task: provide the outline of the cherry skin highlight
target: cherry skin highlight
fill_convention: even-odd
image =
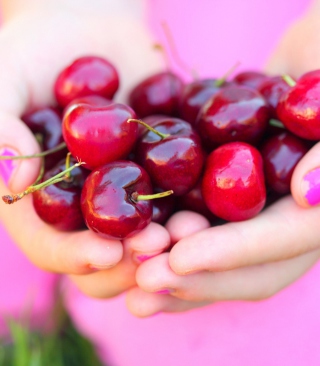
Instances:
[[[60,106],[64,107],[76,98],[94,94],[102,96],[108,99],[112,99],[119,87],[119,77],[116,68],[107,60],[101,57],[95,56],[85,56],[77,59],[60,72],[55,82],[54,89],[55,96]]]
[[[91,170],[103,165],[109,162],[126,158],[132,150],[137,138],[137,124],[133,123],[126,123],[129,118],[135,118],[135,113],[131,108],[123,104],[115,103],[102,107],[87,104],[88,103],[78,104],[73,108],[69,109],[64,116],[62,126],[63,136],[69,150],[73,156],[85,163],[84,167]]]
[[[202,194],[206,204],[213,214],[227,221],[240,221],[249,219],[257,215],[264,207],[266,200],[266,192],[262,158],[260,153],[255,147],[243,142],[232,142],[219,147],[210,154],[207,159],[202,184]]]
[[[148,195],[152,194],[152,186],[148,175],[143,168],[132,162],[128,161],[116,161],[105,165],[92,171],[86,180],[82,191],[81,200],[81,205],[83,214],[87,227],[94,232],[103,237],[110,239],[119,239],[121,240],[134,235],[140,231],[151,222],[152,214],[152,202],[149,200],[136,201],[136,195]]]

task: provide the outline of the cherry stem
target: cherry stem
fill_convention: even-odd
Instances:
[[[270,119],[269,122],[270,125],[275,127],[282,128],[284,129],[285,127],[282,122],[276,119]]]
[[[86,164],[83,162],[79,162],[61,172],[45,181],[41,183],[30,186],[24,191],[20,193],[11,195],[8,195],[2,196],[2,200],[7,204],[12,204],[23,198],[25,196],[36,191],[44,188],[50,185],[55,184],[68,179],[68,175],[72,170],[81,165]]]
[[[283,75],[282,77],[285,82],[291,87],[294,87],[296,85],[296,81],[290,76],[286,74],[287,75]]]
[[[140,201],[149,200],[160,198],[162,198],[173,194],[174,192],[173,190],[169,190],[169,191],[162,192],[154,194],[148,195],[139,195],[138,191],[131,194],[131,199],[136,202]]]
[[[220,87],[225,83],[227,79],[235,70],[235,69],[239,67],[241,63],[239,61],[234,65],[220,78],[216,80],[214,84],[215,84],[216,87]]]
[[[128,119],[127,122],[129,123],[133,122],[138,123],[142,125],[148,129],[150,131],[154,133],[160,137],[162,139],[166,138],[170,136],[170,134],[165,134],[158,131],[150,126],[146,123],[141,120],[135,119]]]
[[[27,155],[9,156],[0,156],[0,160],[9,160],[26,159],[42,157],[44,157],[51,154],[61,150],[65,148],[66,146],[67,145],[63,142],[51,149],[44,151],[43,152],[31,155]]]

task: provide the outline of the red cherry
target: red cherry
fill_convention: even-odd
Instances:
[[[111,100],[98,95],[87,95],[89,96],[85,96],[77,98],[73,100],[64,108],[63,115],[66,114],[69,109],[70,108],[74,108],[76,105],[81,104],[87,104],[93,106],[99,107],[103,107],[115,103]]]
[[[129,104],[140,118],[143,118],[150,115],[159,114],[174,116],[178,116],[179,99],[184,84],[178,76],[170,72],[162,72],[151,76],[139,83],[130,93],[129,98]]]
[[[45,222],[62,231],[70,231],[85,228],[85,225],[80,206],[80,199],[82,187],[88,174],[86,170],[81,167],[78,167],[70,172],[70,178],[36,191],[32,194],[33,198],[33,205],[39,217]],[[42,180],[43,181],[50,179],[66,169],[65,159],[59,162],[56,166],[46,172]]]
[[[152,186],[149,177],[143,168],[132,162],[128,161],[117,161],[105,165],[92,171],[86,180],[82,191],[81,200],[81,205],[84,218],[89,229],[104,237],[111,239],[124,239],[137,233],[150,223],[152,215],[152,203],[148,200],[138,200],[138,195],[150,195],[152,192]]]
[[[112,161],[126,158],[132,149],[137,139],[137,124],[133,123],[126,123],[129,118],[135,118],[135,114],[131,108],[122,104],[115,103],[102,107],[94,106],[87,104],[77,104],[75,107],[68,110],[63,119],[62,127],[63,129],[63,136],[67,146],[72,155],[78,159],[86,163],[84,166],[91,170]]]
[[[277,113],[280,120],[285,126],[289,130],[297,136],[310,140],[320,140],[320,71],[314,71],[303,76],[297,81],[295,85],[285,92],[282,96],[277,107]]]
[[[202,185],[202,192],[204,200],[206,204],[213,214],[227,221],[238,221],[250,219],[259,213],[264,207],[266,200],[266,192],[263,168],[263,161],[261,155],[257,149],[247,143],[241,142],[232,142],[219,147],[208,156],[204,173]]]
[[[195,124],[198,115],[201,108],[209,98],[216,94],[221,88],[221,86],[225,86],[227,85],[226,81],[220,84],[220,79],[204,79],[194,81],[186,85],[183,89],[180,97],[179,110],[179,114],[181,119],[185,120],[193,125]]]
[[[267,185],[274,191],[281,194],[286,194],[290,192],[290,185],[291,179],[294,169],[301,158],[305,155],[309,148],[307,142],[287,131],[282,132],[282,133],[272,137],[265,141],[260,150],[264,161],[264,168]]]
[[[254,89],[258,89],[262,83],[268,79],[267,75],[261,72],[257,71],[245,71],[238,73],[233,79],[234,82],[240,85],[246,86],[250,87]]]
[[[76,98],[94,94],[102,96],[108,99],[112,99],[119,86],[119,77],[116,69],[110,62],[103,58],[96,56],[85,56],[77,59],[59,73],[54,86],[54,91],[56,99],[61,106],[64,107]]]
[[[189,123],[177,118],[168,118],[161,121],[152,127],[164,136],[160,137],[152,131],[147,131],[137,142],[135,151],[136,161],[146,169],[154,185],[166,191],[172,189],[176,196],[183,195],[193,188],[197,182],[201,174],[204,161],[204,156],[199,136],[195,132]]]
[[[258,88],[258,90],[263,96],[266,100],[268,104],[270,112],[270,117],[275,118],[279,118],[276,112],[277,106],[282,95],[286,91],[290,88],[287,82],[280,76],[276,76],[269,78],[261,84]]]
[[[197,118],[196,127],[206,147],[211,151],[216,147],[222,144],[235,141],[241,141],[253,144],[257,144],[266,130],[269,116],[268,108],[265,100],[260,93],[253,89],[245,86],[236,85],[232,85],[221,89],[221,90],[207,101],[201,109]]]
[[[50,150],[56,147],[63,142],[62,131],[62,119],[60,111],[54,107],[44,107],[42,108],[38,108],[23,114],[21,118],[34,134],[40,134],[42,137],[41,145],[42,143],[42,150]],[[67,153],[67,149],[62,149],[45,157],[45,164],[46,170],[56,165],[59,160],[65,157]]]

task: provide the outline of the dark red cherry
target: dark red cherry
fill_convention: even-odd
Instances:
[[[320,140],[320,71],[314,71],[303,76],[297,80],[296,84],[293,86],[282,95],[277,108],[277,114],[280,120],[289,131],[302,138],[310,140]]]
[[[210,154],[207,159],[202,184],[202,192],[204,200],[209,209],[217,216],[228,221],[238,221],[250,219],[259,213],[264,207],[266,200],[266,192],[263,167],[263,161],[260,153],[255,147],[243,142],[232,142],[219,147]]]
[[[105,165],[92,171],[86,180],[82,191],[81,200],[82,211],[87,225],[89,229],[106,238],[113,239],[123,239],[132,236],[140,231],[150,223],[152,215],[152,202],[148,200],[139,200],[139,195],[148,195],[152,194],[152,186],[148,175],[143,168],[132,162],[128,161],[116,161]]]
[[[270,117],[277,119],[278,117],[276,112],[277,106],[282,95],[286,91],[290,88],[287,82],[280,76],[277,76],[269,78],[261,84],[258,88],[258,90],[263,96],[266,100],[269,107],[270,113]]]
[[[152,202],[152,221],[161,224],[165,224],[165,223],[169,218],[174,211],[175,207],[176,200],[176,196],[170,195],[159,199],[154,199]],[[163,190],[155,188],[154,193],[164,192],[163,191]]]
[[[282,133],[272,137],[265,141],[260,150],[264,161],[265,178],[268,186],[274,191],[281,194],[286,194],[290,193],[290,185],[291,179],[294,169],[301,158],[305,155],[309,148],[307,142],[287,131],[282,132]]]
[[[171,72],[162,72],[151,76],[139,83],[129,94],[129,104],[135,111],[139,118],[143,118],[150,115],[161,114],[172,116],[177,116],[179,108],[179,99],[184,84],[180,78],[175,74]]]
[[[231,85],[223,88],[206,102],[199,112],[196,124],[196,128],[200,135],[206,147],[211,151],[216,147],[225,143],[236,141],[243,141],[254,145],[258,143],[266,130],[269,116],[268,108],[265,100],[260,93],[253,89],[245,86],[235,85]]]
[[[64,107],[76,98],[94,94],[102,96],[108,99],[112,99],[119,86],[119,77],[116,68],[107,60],[101,57],[95,56],[85,56],[77,59],[59,73],[54,86],[54,91],[56,99],[61,106]]]
[[[75,107],[68,110],[63,119],[63,136],[69,150],[74,156],[87,164],[83,166],[91,170],[112,161],[126,158],[132,149],[137,139],[137,123],[126,123],[129,118],[135,118],[135,113],[131,108],[122,104],[114,103],[104,107],[92,106],[88,104],[77,104]]]
[[[234,82],[240,85],[247,86],[257,90],[263,82],[267,80],[268,76],[265,74],[259,71],[255,71],[251,70],[253,71],[245,71],[241,72],[234,76],[233,81]]]
[[[152,131],[148,131],[137,141],[135,152],[137,162],[146,169],[154,185],[164,190],[173,190],[176,196],[182,195],[191,190],[198,180],[202,171],[204,160],[204,156],[199,136],[195,132],[189,123],[177,118],[168,118],[157,123],[153,128],[166,137],[160,137]]]
[[[73,100],[64,108],[63,115],[70,109],[68,108],[74,108],[76,105],[81,104],[87,104],[91,106],[102,107],[115,103],[111,100],[98,95],[87,95],[89,96],[85,96],[77,98]]]
[[[63,142],[62,131],[62,119],[60,111],[54,107],[44,107],[35,109],[23,114],[21,118],[34,134],[40,134],[42,137],[41,146],[42,144],[42,150],[48,150],[52,149],[56,147]],[[46,170],[56,165],[59,160],[65,157],[67,153],[67,149],[63,149],[56,152],[45,157],[45,164]]]
[[[81,167],[77,167],[70,172],[70,178],[36,191],[32,194],[33,198],[33,205],[39,217],[45,222],[62,231],[70,231],[85,228],[85,225],[80,206],[80,199],[82,187],[88,174],[87,170]],[[42,182],[53,177],[66,169],[65,163],[65,159],[60,161],[57,165],[45,173]],[[73,164],[76,161],[72,160]]]
[[[223,82],[219,79],[205,79],[194,81],[188,84],[183,88],[180,99],[179,110],[179,114],[180,118],[194,125],[197,117],[201,108],[209,98],[216,94],[221,88],[223,86],[227,85],[227,83]]]

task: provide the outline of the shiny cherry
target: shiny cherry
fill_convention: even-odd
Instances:
[[[258,89],[262,83],[268,79],[267,75],[259,71],[250,70],[248,71],[244,71],[236,74],[233,79],[232,81],[240,85],[246,86],[250,87],[254,89]]]
[[[70,231],[85,228],[85,225],[80,206],[80,201],[81,191],[85,180],[88,174],[88,171],[80,166],[71,171],[69,178],[58,183],[50,185],[42,189],[36,191],[32,193],[33,201],[33,205],[39,217],[45,222],[62,231]],[[46,172],[43,177],[42,182],[55,176],[66,169],[65,159],[63,159],[54,167]]]
[[[21,118],[34,134],[40,134],[42,138],[41,144],[42,150],[49,150],[55,148],[64,141],[62,135],[62,120],[61,113],[58,108],[52,107],[43,107],[41,108],[34,109],[22,115]],[[67,152],[67,149],[62,149],[45,157],[45,165],[47,169],[48,169],[56,165],[59,160],[66,156]]]
[[[119,86],[119,77],[116,68],[107,60],[101,57],[95,56],[85,56],[77,59],[61,71],[55,82],[54,91],[56,99],[61,106],[64,107],[76,98],[94,94],[102,96],[108,99],[112,99]]]
[[[173,190],[176,196],[182,195],[191,190],[198,180],[202,171],[204,160],[204,156],[200,139],[189,123],[177,118],[168,118],[158,123],[152,127],[162,135],[162,138],[152,131],[148,131],[138,140],[135,150],[136,161],[146,169],[154,185],[164,190]]]
[[[89,105],[85,103],[77,104],[74,108],[70,108],[64,116],[62,126],[63,136],[67,146],[72,155],[77,158],[86,163],[84,166],[91,170],[112,161],[126,158],[132,149],[137,139],[137,124],[133,123],[126,123],[129,118],[135,118],[135,114],[131,108],[123,104],[115,103],[102,107]]]
[[[309,148],[308,144],[300,138],[287,131],[283,131],[282,133],[271,137],[263,143],[260,149],[263,158],[264,164],[265,175],[267,186],[277,193],[284,194],[290,193],[290,185],[291,179],[294,169],[301,158],[305,155]]]
[[[209,209],[217,216],[228,221],[238,221],[250,219],[259,213],[264,207],[266,200],[266,192],[262,157],[258,150],[253,146],[243,142],[232,142],[219,147],[209,154],[206,163],[202,184],[202,192],[204,200]]]
[[[310,140],[320,140],[320,71],[315,70],[303,76],[295,82],[291,83],[292,87],[283,94],[277,106],[277,114],[280,120],[285,126],[289,130],[297,136]]]
[[[172,116],[178,116],[179,100],[184,83],[177,75],[171,72],[161,72],[148,77],[133,88],[129,95],[129,104],[135,111],[139,118],[143,118],[150,115],[161,114]]]
[[[116,161],[105,165],[92,171],[86,180],[82,191],[81,200],[81,205],[84,218],[88,228],[101,236],[111,239],[124,239],[137,233],[150,223],[152,216],[152,202],[149,200],[139,200],[139,195],[150,195],[152,192],[152,186],[148,175],[143,168],[132,162],[128,161]]]
[[[260,93],[253,89],[245,86],[235,85],[231,85],[223,88],[206,102],[200,111],[196,123],[196,128],[209,151],[222,144],[235,141],[241,141],[256,145],[260,140],[266,130],[269,116],[268,108],[265,100]]]

